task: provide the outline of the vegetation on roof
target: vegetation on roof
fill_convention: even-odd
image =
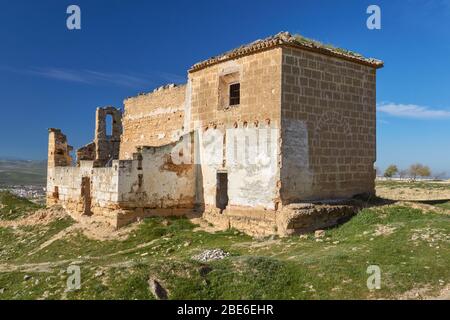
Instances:
[[[326,44],[314,39],[308,38],[303,36],[299,34],[295,34],[291,36],[295,39],[295,41],[302,45],[307,45],[312,44],[314,47],[327,49],[333,51],[348,55],[350,55],[358,58],[362,58],[364,57],[360,54],[353,51],[342,48],[337,47],[331,44]]]

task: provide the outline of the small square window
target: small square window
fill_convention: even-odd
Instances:
[[[240,103],[240,83],[234,83],[229,86],[229,104],[230,106],[239,105]]]

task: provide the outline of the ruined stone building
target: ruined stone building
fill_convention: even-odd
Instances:
[[[48,204],[60,204],[76,215],[90,215],[100,217],[118,228],[144,216],[200,214],[212,224],[236,228],[252,234],[291,234],[333,225],[354,213],[354,208],[345,202],[358,194],[374,194],[376,147],[376,69],[383,67],[383,62],[287,33],[280,33],[193,65],[188,71],[187,83],[182,85],[168,85],[124,101],[124,112],[112,107],[97,108],[94,140],[76,151],[76,160],[72,159],[66,136],[58,129],[49,129],[48,173],[47,194]],[[112,132],[107,132],[107,120],[111,123]]]

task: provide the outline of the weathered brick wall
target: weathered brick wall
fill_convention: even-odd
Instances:
[[[282,141],[281,196],[284,204],[304,200],[349,197],[359,193],[374,193],[374,163],[376,155],[376,72],[374,68],[298,49],[283,48],[282,82]]]
[[[252,126],[257,121],[260,125],[269,119],[273,125],[279,124],[280,114],[279,110],[281,90],[281,48],[271,50],[257,53],[221,63],[193,72],[189,74],[192,88],[191,105],[191,128],[201,125],[205,127],[212,123],[218,126],[235,125],[241,126],[245,122]],[[235,72],[240,72],[240,105],[226,109],[219,107],[219,80],[221,75]]]
[[[235,129],[247,131],[254,131],[271,128],[279,131],[280,117],[281,91],[281,47],[275,49],[252,54],[210,66],[190,73],[189,80],[191,102],[187,109],[186,113],[191,115],[189,129],[198,129],[201,137],[205,137],[205,133],[219,131],[224,138],[225,143],[218,141],[219,149],[231,143],[225,131]],[[224,152],[224,164],[202,163],[197,180],[201,182],[203,190],[199,197],[207,206],[214,207],[216,198],[217,170],[228,170],[228,185],[229,207],[241,207],[269,209],[274,209],[279,201],[278,184],[279,177],[278,162],[278,140],[273,144],[276,149],[275,163],[263,163],[257,162],[232,165]],[[221,95],[226,88],[222,83],[229,78],[240,83],[240,104],[236,106],[224,107]],[[209,140],[205,138],[198,146],[202,157],[212,153],[208,146]],[[249,147],[255,148],[253,144]]]
[[[120,153],[120,159],[132,159],[132,155],[136,150],[136,146],[161,146],[178,140],[182,133],[184,118],[184,108],[186,85],[162,88],[150,93],[126,99],[124,103],[125,110],[122,121],[123,125],[123,133],[121,138]]]

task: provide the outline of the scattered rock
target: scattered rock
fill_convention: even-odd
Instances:
[[[386,236],[392,234],[396,229],[397,228],[392,226],[386,225],[377,225],[377,228],[373,234],[373,236],[380,236],[382,235]]]
[[[100,270],[101,271],[97,271],[94,275],[96,277],[100,277],[104,275],[104,272]]]
[[[169,226],[171,223],[169,220],[165,219],[160,223],[164,226]]]
[[[25,275],[23,279],[25,281],[27,281],[31,279],[33,277],[30,275]]]
[[[5,290],[5,288],[0,288],[0,294],[3,294]]]
[[[301,234],[299,237],[299,239],[305,240],[308,239],[308,235],[306,234]]]
[[[171,247],[170,247],[166,249],[166,253],[171,253],[175,251],[175,249]]]
[[[315,236],[315,238],[321,238],[325,236],[325,231],[323,230],[316,230],[314,234]]]
[[[206,265],[202,265],[198,270],[201,277],[204,277],[213,270],[212,269],[210,266]]]
[[[152,294],[159,300],[167,300],[168,298],[168,294],[166,290],[160,283],[160,281],[153,277],[150,277],[148,281],[149,288]]]
[[[182,245],[185,247],[187,247],[191,245],[191,241],[187,241]]]
[[[224,251],[221,249],[214,249],[210,250],[206,250],[199,254],[192,257],[192,259],[202,262],[206,262],[216,260],[220,260],[225,258],[229,256],[229,253]]]

